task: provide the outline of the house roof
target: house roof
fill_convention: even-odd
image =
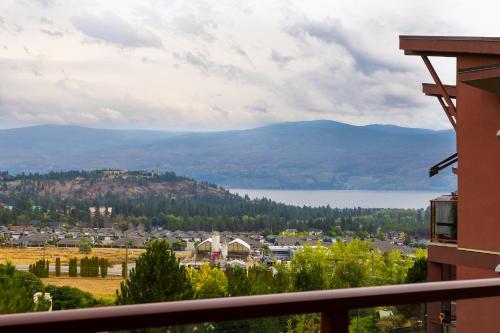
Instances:
[[[251,248],[249,244],[242,240],[238,238],[237,238],[232,241],[228,243],[228,247],[233,244],[239,244],[243,246],[249,250],[249,252]]]
[[[212,243],[212,239],[211,237],[203,241],[198,244],[198,247],[202,245],[203,244],[208,243]]]

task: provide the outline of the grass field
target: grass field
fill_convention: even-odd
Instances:
[[[108,259],[113,264],[121,264],[125,257],[125,249],[121,248],[93,248],[91,254],[80,254],[78,248],[64,248],[51,246],[53,247],[39,248],[34,247],[22,248],[0,248],[0,264],[8,262],[15,264],[31,264],[44,257],[49,260],[51,264],[55,263],[57,257],[61,257],[61,263],[64,265],[69,263],[69,259],[75,257],[79,259],[86,257],[95,256]],[[129,261],[133,262],[137,259],[139,255],[146,251],[143,249],[128,249],[128,255]]]
[[[48,277],[50,278],[42,278],[43,283],[47,285],[50,284],[58,286],[67,286],[74,287],[79,289],[90,293],[97,298],[101,298],[105,299],[109,301],[113,300],[115,296],[115,290],[119,289],[120,283],[123,280],[119,277],[111,277],[109,276],[105,278],[83,278],[79,277],[75,278],[71,278],[66,276],[57,277],[53,276]]]

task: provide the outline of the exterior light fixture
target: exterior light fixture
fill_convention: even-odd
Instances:
[[[500,264],[496,266],[495,271],[495,272],[500,274]]]
[[[500,137],[500,131],[499,129],[496,135],[499,139]]]

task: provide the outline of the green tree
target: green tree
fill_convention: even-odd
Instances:
[[[55,274],[58,278],[61,274],[61,261],[59,257],[56,258],[55,267]]]
[[[50,261],[41,259],[42,260],[39,260],[33,264],[29,266],[29,272],[40,278],[44,278],[48,277],[49,273],[49,262]]]
[[[298,291],[317,290],[326,289],[329,283],[328,278],[328,271],[332,268],[329,260],[330,252],[328,248],[320,246],[314,247],[307,245],[295,253],[292,260],[292,278],[294,289]]]
[[[69,277],[77,277],[77,258],[73,258],[69,260]]]
[[[84,253],[86,254],[91,253],[92,249],[91,243],[90,239],[86,238],[83,238],[80,242],[78,246],[79,250],[80,253]]]
[[[273,284],[273,273],[268,267],[252,266],[248,270],[248,280],[251,286],[251,295],[267,294],[272,293],[273,289],[272,290]]]
[[[105,278],[107,276],[109,263],[108,259],[101,258],[99,261],[100,273],[101,277]]]
[[[177,241],[173,242],[172,247],[173,250],[176,251],[184,251],[187,245],[187,243],[185,241],[181,240],[179,241]]]
[[[378,231],[375,237],[380,240],[382,241],[386,240],[386,236],[382,231]]]
[[[346,244],[342,240],[332,245],[331,250],[332,261],[334,264],[334,269],[330,285],[334,288],[351,288],[372,285],[370,278],[372,276],[373,260],[372,252],[370,248],[371,242],[354,239]]]
[[[51,295],[52,299],[52,309],[55,310],[73,309],[93,307],[98,304],[97,300],[88,292],[84,292],[79,289],[66,286],[59,287],[59,286],[48,285],[45,290]]]
[[[193,294],[192,287],[187,275],[185,267],[180,265],[180,261],[165,241],[153,241],[147,244],[146,251],[137,259],[135,268],[132,269],[127,280],[121,283],[119,292],[118,290],[116,304],[129,304],[179,300],[191,298]]]
[[[285,264],[279,263],[274,266],[275,269],[273,277],[273,293],[282,293],[289,292],[293,290],[293,283],[291,273],[289,267]]]
[[[34,301],[33,296],[35,292],[43,292],[43,285],[39,279],[32,273],[17,271],[13,265],[8,263],[0,266],[0,314],[37,311],[49,309],[46,303],[36,304]]]
[[[227,267],[225,271],[226,276],[228,283],[228,292],[229,296],[241,296],[250,295],[252,287],[248,278],[246,270],[240,267]]]
[[[373,333],[377,332],[377,328],[376,323],[375,316],[372,312],[370,314],[362,316],[357,316],[353,317],[350,323],[349,328],[349,332],[352,333]]]
[[[416,258],[412,266],[409,268],[406,280],[407,283],[414,283],[425,282],[427,277],[427,258],[426,254],[424,250],[417,250],[416,254]]]
[[[227,296],[228,292],[228,279],[222,270],[217,267],[212,267],[208,264],[204,264],[198,269],[189,269],[188,273],[191,284],[193,287],[196,298],[214,298]]]
[[[127,278],[127,269],[128,271],[127,265],[125,261],[122,261],[122,278],[125,278],[123,279]]]

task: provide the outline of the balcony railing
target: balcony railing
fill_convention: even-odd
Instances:
[[[349,310],[353,309],[402,304],[433,302],[444,300],[464,299],[500,296],[500,278],[489,279],[453,281],[361,288],[316,291],[292,293],[184,301],[157,303],[47,312],[0,315],[0,332],[73,332],[96,332],[189,324],[297,314],[302,313],[321,313],[321,332],[347,333],[349,324]]]
[[[455,195],[444,195],[432,200],[431,199],[430,224],[431,240],[433,241],[449,243],[457,243],[457,209],[458,197]]]

